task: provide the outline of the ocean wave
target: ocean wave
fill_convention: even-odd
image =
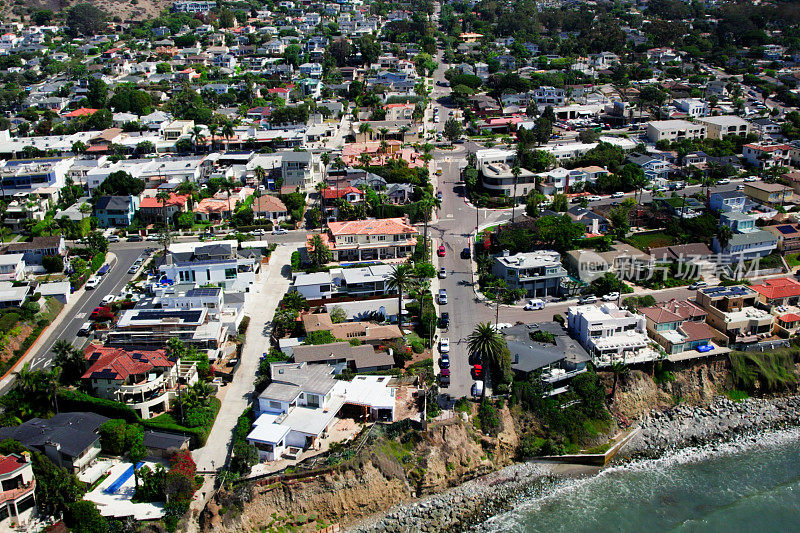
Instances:
[[[529,518],[533,515],[541,517],[554,511],[559,515],[558,523],[547,524],[548,531],[579,531],[585,528],[586,520],[606,510],[609,505],[642,497],[643,491],[649,499],[670,498],[659,493],[660,487],[685,483],[690,487],[694,480],[686,476],[686,468],[680,468],[688,465],[735,457],[740,454],[760,451],[773,452],[777,449],[800,442],[800,428],[795,427],[749,435],[739,435],[729,440],[670,451],[657,458],[633,460],[608,467],[591,477],[576,479],[558,479],[531,489],[520,497],[510,511],[492,517],[476,527],[475,531],[487,533],[529,531]],[[650,478],[648,483],[629,483],[631,479],[646,477]],[[698,522],[689,521],[683,525],[703,523],[701,518]],[[671,505],[669,501],[664,501],[665,506]]]

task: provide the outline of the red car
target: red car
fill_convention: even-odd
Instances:
[[[473,374],[475,378],[478,378],[482,376],[482,365],[474,365],[473,370]]]
[[[444,257],[446,254],[446,250],[443,244],[438,247],[437,253],[439,257]]]
[[[105,321],[114,319],[114,314],[110,308],[100,306],[102,307],[97,307],[91,312],[90,316],[90,320],[97,321]]]

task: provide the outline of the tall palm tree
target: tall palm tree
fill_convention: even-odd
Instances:
[[[385,127],[378,128],[381,135],[382,140],[385,141],[386,139],[386,137],[389,131],[389,128]]]
[[[254,175],[256,179],[257,185],[257,191],[259,188],[263,184],[267,174],[265,169],[259,165],[254,168]]]
[[[166,203],[170,200],[171,196],[169,192],[163,190],[156,194],[156,198],[161,202],[162,206],[162,211],[164,219],[164,224],[165,228],[169,229],[169,225],[167,212]]]
[[[327,171],[328,167],[331,162],[331,157],[329,152],[323,152],[320,157],[320,160],[323,166],[323,181],[326,181],[327,177]]]
[[[190,132],[190,136],[193,142],[195,151],[196,153],[198,150],[199,137],[202,135],[202,128],[197,125],[192,128]]]
[[[216,136],[219,131],[219,127],[215,124],[211,124],[207,126],[209,133],[211,137],[211,150],[213,151],[214,149]]]
[[[360,154],[358,159],[364,168],[368,167],[372,160],[372,156],[367,152],[365,151]]]
[[[478,323],[467,339],[468,351],[479,359],[486,366],[493,368],[497,368],[500,359],[503,355],[505,344],[502,338],[490,322]]]
[[[347,165],[341,157],[342,156],[338,156],[333,160],[333,165],[337,170],[341,170],[347,167]]]
[[[364,122],[359,125],[359,130],[358,128],[359,133],[364,135],[365,137],[365,141],[367,140],[366,136],[367,134],[371,134],[373,132],[373,128],[369,122]]]
[[[381,140],[380,143],[379,151],[384,154],[388,154],[388,144],[386,140]]]
[[[611,365],[610,369],[613,374],[613,382],[611,394],[611,400],[614,400],[619,377],[629,374],[629,367],[623,363],[616,362]]]
[[[230,139],[235,135],[234,124],[231,120],[227,120],[223,126],[221,132],[222,136],[226,139],[227,143],[226,149],[230,147]]]
[[[324,206],[323,203],[324,191],[329,188],[328,184],[324,181],[317,184],[315,187],[318,192],[319,205],[320,213],[320,231],[322,231],[324,223],[324,219],[325,219],[323,211]]]
[[[511,171],[513,178],[513,187],[512,210],[512,215],[511,220],[513,224],[515,216],[515,210],[517,203],[517,189],[518,179],[521,173],[521,170],[519,166],[514,166]]]
[[[403,293],[410,285],[412,281],[412,273],[410,265],[404,263],[394,266],[387,280],[387,286],[392,290],[396,290],[398,293],[398,325],[402,332],[402,307]]]

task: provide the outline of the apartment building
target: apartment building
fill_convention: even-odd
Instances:
[[[567,314],[567,323],[569,329],[592,357],[595,364],[599,366],[607,366],[619,358],[625,359],[631,356],[636,356],[638,351],[648,346],[650,340],[646,333],[646,321],[645,316],[621,309],[612,303],[605,303],[599,306],[589,305],[569,306]]]
[[[507,250],[493,260],[492,274],[506,281],[509,289],[524,289],[527,296],[547,296],[560,294],[561,281],[568,275],[561,263],[561,258],[558,252],[550,250],[541,250],[533,252],[521,253],[511,256]]]
[[[165,346],[170,339],[177,338],[202,350],[215,350],[221,347],[227,338],[228,331],[221,321],[211,319],[208,310],[203,308],[185,309],[136,309],[124,310],[115,326],[108,334],[108,345],[117,348],[151,350]]]
[[[794,190],[790,187],[779,183],[769,183],[761,181],[757,181],[744,184],[744,194],[756,202],[772,206],[785,204],[793,201]]]
[[[778,166],[791,166],[791,153],[793,149],[790,145],[786,144],[767,142],[745,144],[742,148],[742,155],[747,164],[758,169],[763,169]]]
[[[522,201],[535,187],[537,176],[532,172],[523,168],[519,168],[519,176],[515,178],[513,173],[513,169],[509,164],[497,162],[498,163],[488,163],[481,166],[481,181],[486,190],[493,191],[497,196],[513,197],[516,191],[516,197],[518,201]]]
[[[94,214],[98,221],[98,226],[103,228],[126,227],[131,224],[140,204],[140,198],[137,196],[103,196],[98,199],[94,208]]]
[[[736,286],[702,288],[697,291],[696,304],[703,308],[707,314],[707,323],[727,337],[731,345],[737,347],[755,343],[771,334],[775,318],[770,313],[755,307],[758,301],[759,296],[756,291],[746,286],[740,285]]]
[[[417,230],[404,218],[388,218],[386,219],[372,219],[329,223],[327,232],[321,234],[323,242],[331,251],[334,262],[392,259],[406,257],[413,253],[417,242]],[[309,235],[306,246],[309,251],[313,249],[311,242],[313,235]]]
[[[709,345],[718,334],[715,330],[705,323],[706,313],[703,309],[687,300],[672,300],[660,303],[655,306],[638,309],[646,318],[647,333],[662,346],[668,355],[675,355],[694,350],[701,346]]]
[[[720,116],[713,116],[700,118],[696,121],[706,127],[707,137],[713,139],[721,139],[728,135],[732,135],[745,136],[750,133],[751,129],[750,123],[740,117],[732,115],[724,115]]]
[[[303,191],[312,191],[316,183],[320,180],[322,173],[322,166],[319,159],[319,155],[309,151],[281,152],[281,174],[284,186],[298,187]]]
[[[183,363],[178,359],[173,361],[167,358],[165,350],[161,349],[149,351],[127,351],[120,348],[91,344],[83,351],[89,367],[82,378],[98,397],[120,402],[135,410],[141,418],[148,419],[169,410],[171,403],[177,397],[179,385],[191,385],[199,380],[195,361]]]
[[[20,455],[14,454],[0,455],[0,528],[10,530],[12,523],[21,525],[26,523],[35,511],[33,510],[36,504],[35,494],[36,484],[30,455],[27,451]]]
[[[685,139],[701,139],[706,137],[706,128],[703,124],[690,122],[685,120],[664,120],[649,122],[647,126],[647,137],[652,142],[663,140],[673,141]]]

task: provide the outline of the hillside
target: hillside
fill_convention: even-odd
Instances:
[[[27,18],[28,14],[41,10],[51,10],[56,13],[65,11],[75,4],[85,1],[98,7],[108,14],[109,18],[119,17],[122,21],[131,20],[142,20],[155,17],[158,13],[171,6],[171,0],[30,0],[24,3],[19,2],[4,4],[0,9],[0,16],[7,21],[20,21],[22,16]]]

